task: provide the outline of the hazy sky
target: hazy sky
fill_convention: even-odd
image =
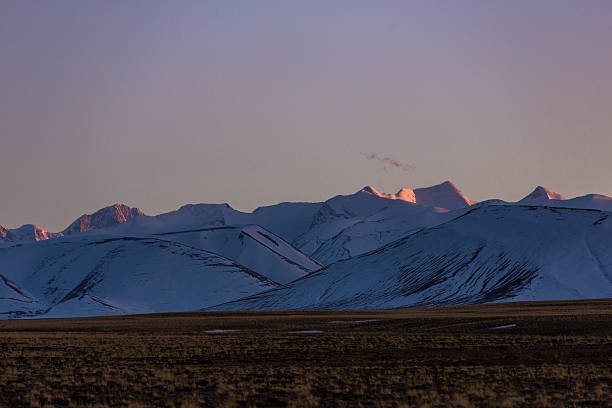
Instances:
[[[517,201],[539,183],[569,197],[594,192],[612,195],[612,1],[492,1],[309,1],[178,1],[0,0],[0,224],[10,227],[32,222],[59,231],[80,215],[119,201],[153,214],[171,210],[190,202],[227,202],[241,211],[281,201],[318,201],[371,184],[385,193],[452,180],[474,201],[493,197]],[[388,157],[405,166],[399,168],[368,157]]]

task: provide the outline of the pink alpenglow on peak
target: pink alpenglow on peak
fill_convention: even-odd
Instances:
[[[366,186],[357,193],[362,193],[395,200],[399,200],[429,207],[436,207],[448,210],[454,210],[471,206],[476,203],[465,196],[451,181],[446,181],[441,184],[429,187],[416,189],[402,188],[395,194],[380,193],[373,186]]]
[[[0,227],[0,241],[11,243],[32,242],[46,240],[52,238],[61,237],[63,233],[52,233],[37,225],[27,224],[15,229],[7,229],[1,226]]]
[[[415,195],[413,190],[407,188],[403,188],[399,190],[396,194],[391,194],[381,193],[377,191],[373,186],[367,186],[358,192],[374,195],[380,197],[389,199],[405,201],[407,202],[416,203],[415,199]]]
[[[396,199],[400,200],[405,201],[416,203],[416,198],[415,194],[413,190],[408,188],[401,188],[395,195]]]
[[[537,186],[532,193],[523,198],[520,202],[530,201],[549,200],[566,200],[563,196],[557,193],[547,189],[541,186]]]
[[[9,233],[9,230],[4,227],[5,226],[0,225],[0,239],[2,240],[6,240]]]
[[[134,208],[121,204],[114,204],[114,205],[103,208],[92,214],[84,214],[76,220],[62,232],[64,235],[68,235],[81,232],[85,232],[94,229],[100,229],[123,223],[131,219],[145,215],[140,208]]]
[[[52,237],[61,236],[60,234],[52,233],[37,225],[27,224],[13,231],[13,233],[18,234],[22,234],[26,237],[31,238],[35,241],[47,240]]]

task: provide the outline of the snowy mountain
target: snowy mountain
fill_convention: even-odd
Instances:
[[[590,194],[569,199],[565,198],[561,195],[545,188],[541,186],[537,186],[534,191],[522,199],[516,204],[523,204],[551,206],[567,208],[588,209],[596,209],[606,211],[612,211],[612,198],[604,195],[596,194]]]
[[[442,210],[436,207],[426,207],[414,205],[410,206],[398,205],[392,204],[380,211],[345,228],[330,239],[323,241],[311,255],[314,258],[324,265],[328,265],[332,263],[368,252],[400,238],[420,228],[437,225],[453,218],[465,210],[458,210],[450,212]]]
[[[244,226],[226,226],[210,227],[193,230],[163,233],[157,235],[165,239],[184,244],[191,247],[210,251],[225,257],[261,274],[274,281],[282,284],[287,283],[321,268],[323,266],[296,249],[275,234],[257,225],[248,225]]]
[[[0,274],[0,318],[13,318],[39,314],[45,312],[47,307],[33,296],[13,282],[8,279],[4,275]]]
[[[532,193],[531,193],[519,201],[522,203],[529,203],[535,201],[563,200],[565,200],[565,198],[559,194],[545,188],[541,186],[537,186]]]
[[[323,267],[271,232],[257,225],[220,226],[146,234],[117,234],[122,225],[115,227],[43,241],[33,244],[22,244],[0,249],[0,268],[6,281],[3,289],[7,294],[0,293],[0,312],[6,317],[13,317],[41,315],[45,317],[100,315],[192,310],[230,300],[271,288],[275,288]],[[208,223],[218,221],[218,210],[225,207],[190,206],[182,210],[188,221],[195,217],[201,222]],[[167,230],[170,225],[181,224],[187,220],[177,221],[178,215],[172,214],[162,225],[161,230]]]
[[[45,316],[105,314],[141,313],[192,310],[268,289],[281,286],[262,275],[217,254],[161,238],[147,237],[119,237],[83,235],[0,249],[0,257],[5,285],[21,293],[21,298],[10,294],[1,297],[15,299],[23,305],[16,313],[39,314],[40,304],[45,304]],[[31,304],[26,304],[27,299],[38,304],[33,312]],[[23,290],[13,288],[27,288],[30,295]],[[14,306],[3,311],[15,310]]]
[[[45,240],[88,231],[92,230],[105,228],[122,223],[133,218],[145,215],[139,208],[131,208],[122,204],[113,204],[115,205],[103,208],[93,214],[84,214],[76,220],[62,232],[52,233],[37,225],[27,224],[15,229],[8,229],[0,225],[0,245],[6,246],[14,244]]]
[[[449,210],[454,210],[467,207],[475,203],[466,196],[450,181],[445,181],[443,183],[429,187],[413,189],[407,188],[402,188],[395,194],[380,193],[373,186],[366,186],[360,192],[384,198],[404,201],[425,206],[437,207]]]
[[[404,189],[393,195],[380,193],[369,185],[354,194],[335,197],[326,201],[313,216],[311,225],[307,231],[294,240],[293,245],[323,264],[328,264],[375,249],[404,235],[417,228],[436,225],[452,218],[459,212],[466,211],[467,207],[463,205],[453,212],[436,205],[423,205],[414,202],[412,190]],[[440,203],[453,204],[457,197],[457,189],[450,183],[434,187],[420,195],[431,203],[442,200]]]
[[[506,300],[594,298],[612,296],[612,232],[612,198],[595,194],[568,199],[541,186],[519,202],[509,204],[501,200],[471,201],[451,181],[427,188],[404,188],[393,194],[380,193],[370,185],[353,194],[336,196],[320,203],[283,203],[258,208],[250,213],[238,211],[227,204],[189,204],[170,212],[150,217],[138,209],[117,204],[80,217],[61,233],[51,233],[33,224],[14,229],[0,228],[0,317],[51,316],[79,316],[193,310],[221,304],[220,308],[238,309],[375,308],[472,303]]]
[[[283,203],[272,206],[260,207],[251,213],[247,213],[236,210],[227,204],[192,204],[183,206],[178,210],[154,216],[140,216],[121,224],[107,229],[108,233],[120,235],[131,234],[146,235],[206,229],[213,227],[253,225],[259,225],[283,240],[289,241],[293,247],[304,253],[313,257],[317,262],[326,264],[376,248],[401,236],[414,228],[433,225],[448,220],[450,216],[443,216],[448,210],[439,207],[418,205],[410,201],[399,198],[390,198],[380,193],[373,193],[373,187],[367,187],[351,195],[334,197],[323,203]],[[339,246],[338,241],[347,239],[353,242],[348,245]],[[402,189],[397,196],[406,197],[406,189]],[[366,225],[370,225],[374,228],[368,232]],[[355,225],[361,225],[355,229],[350,229]],[[334,245],[337,249],[326,249]],[[231,258],[239,262],[238,258]]]
[[[4,227],[0,226],[0,244],[9,245],[17,243],[40,241],[52,238],[61,237],[62,233],[52,233],[37,225],[27,224],[18,228],[12,229],[7,229]]]
[[[299,217],[293,225],[287,216],[275,218],[260,208],[253,213],[246,213],[235,210],[227,204],[190,204],[182,206],[178,210],[154,216],[145,216],[140,210],[136,209],[141,215],[135,216],[122,223],[106,228],[104,233],[120,236],[163,236],[167,239],[200,249],[212,251],[247,267],[257,271],[279,283],[285,283],[322,267],[317,262],[299,251],[273,232],[251,223],[256,220],[265,225],[272,224],[284,219],[284,225],[291,226],[282,230],[286,233],[300,224]],[[297,204],[294,208],[300,211],[311,206]],[[295,210],[286,211],[287,206],[282,206],[281,212],[295,213]]]
[[[475,203],[468,198],[450,181],[446,181],[441,184],[425,188],[418,188],[413,191],[416,199],[416,203],[422,205],[443,208],[449,210],[455,210],[467,207]]]
[[[170,232],[216,226],[251,224],[251,214],[238,211],[226,204],[191,204],[185,205],[177,210],[153,216],[149,216],[145,215],[133,218],[126,222],[107,229],[108,232],[116,234],[149,234]]]
[[[312,256],[319,263],[326,264],[371,250],[398,238],[415,228],[434,225],[452,218],[443,214],[449,211],[443,204],[463,212],[472,202],[450,181],[429,188],[417,189],[424,204],[416,203],[415,193],[411,189],[403,188],[396,194],[385,194],[377,191],[371,186],[367,186],[354,194],[334,197],[322,203],[285,203],[257,208],[251,214],[236,210],[227,204],[192,204],[183,206],[178,210],[154,216],[140,216],[107,230],[115,234],[155,234],[223,226],[258,225],[287,241],[305,254]]]
[[[300,235],[307,231],[311,224],[315,214],[323,205],[323,203],[282,203],[274,205],[259,207],[253,211],[250,223],[257,224],[275,233],[288,242],[292,242]]]
[[[144,214],[142,210],[138,208],[131,208],[123,204],[114,204],[114,205],[103,208],[92,214],[84,214],[76,220],[61,233],[64,235],[70,235],[76,233],[84,232],[92,230],[105,228],[123,223],[133,218],[143,216]]]
[[[337,196],[326,201],[313,216],[308,230],[294,240],[293,245],[302,251],[308,254],[313,255],[324,243],[333,238],[344,230],[364,220],[385,209],[391,204],[408,206],[412,203],[387,199],[371,193],[365,188],[352,195],[342,196]]]
[[[413,190],[408,188],[403,188],[399,190],[396,194],[391,194],[381,193],[377,191],[374,187],[368,185],[368,186],[364,187],[360,192],[380,197],[389,199],[405,201],[413,203],[416,203],[416,198],[415,194]]]
[[[338,262],[281,288],[215,307],[224,310],[327,309],[368,309],[461,304],[513,300],[571,299],[612,297],[612,214],[594,210],[559,209],[534,206],[486,206],[476,208],[440,226],[420,230],[369,253]]]
[[[596,194],[590,194],[582,196],[571,199],[567,199],[562,202],[554,201],[553,204],[560,207],[572,208],[593,209],[597,209],[605,211],[612,211],[612,198],[607,196]]]
[[[3,226],[1,224],[0,226],[0,240],[7,240],[7,238],[9,234],[9,230]]]
[[[433,206],[450,210],[464,207],[472,202],[466,197],[449,181],[436,186],[412,190],[408,188],[402,188],[395,194],[380,193],[371,186],[367,186],[356,194],[349,196],[339,196],[322,203],[283,203],[258,208],[251,213],[242,212],[234,209],[227,204],[187,204],[175,211],[153,216],[146,216],[141,209],[127,206],[123,204],[115,204],[101,209],[92,214],[83,214],[61,232],[52,233],[37,225],[25,225],[16,229],[10,229],[0,226],[0,243],[9,244],[37,241],[96,230],[118,227],[115,231],[120,234],[125,233],[155,233],[171,231],[182,228],[201,228],[209,226],[257,224],[275,233],[288,242],[293,242],[308,232],[319,213],[326,204],[334,206],[340,197],[355,197],[354,203],[348,204],[351,199],[347,199],[345,218],[364,215],[364,211],[372,213],[370,209],[364,208],[360,196],[367,195],[381,199],[400,201],[427,206]]]

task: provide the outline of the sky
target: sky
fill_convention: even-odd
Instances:
[[[384,192],[427,186],[450,180],[474,201],[495,198],[516,201],[540,184],[569,197],[590,193],[612,194],[612,2],[604,0],[365,1],[353,0],[265,1],[1,0],[0,9],[0,224],[12,228],[30,222],[58,232],[79,216],[117,202],[142,208],[148,215],[171,211],[186,203],[228,203],[239,211],[284,201],[319,201],[371,185]]]

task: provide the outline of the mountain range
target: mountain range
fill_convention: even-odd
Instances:
[[[164,214],[149,216],[139,209],[117,204],[81,216],[61,232],[53,233],[33,224],[10,230],[0,226],[0,315],[6,318],[80,316],[198,310],[331,309],[369,309],[478,303],[511,300],[566,299],[612,297],[612,198],[595,194],[569,199],[540,186],[517,203],[494,199],[475,203],[449,181],[435,186],[415,189],[403,188],[394,194],[381,193],[369,185],[351,195],[339,195],[318,203],[283,203],[258,208],[250,213],[235,210],[227,204],[190,204]]]

